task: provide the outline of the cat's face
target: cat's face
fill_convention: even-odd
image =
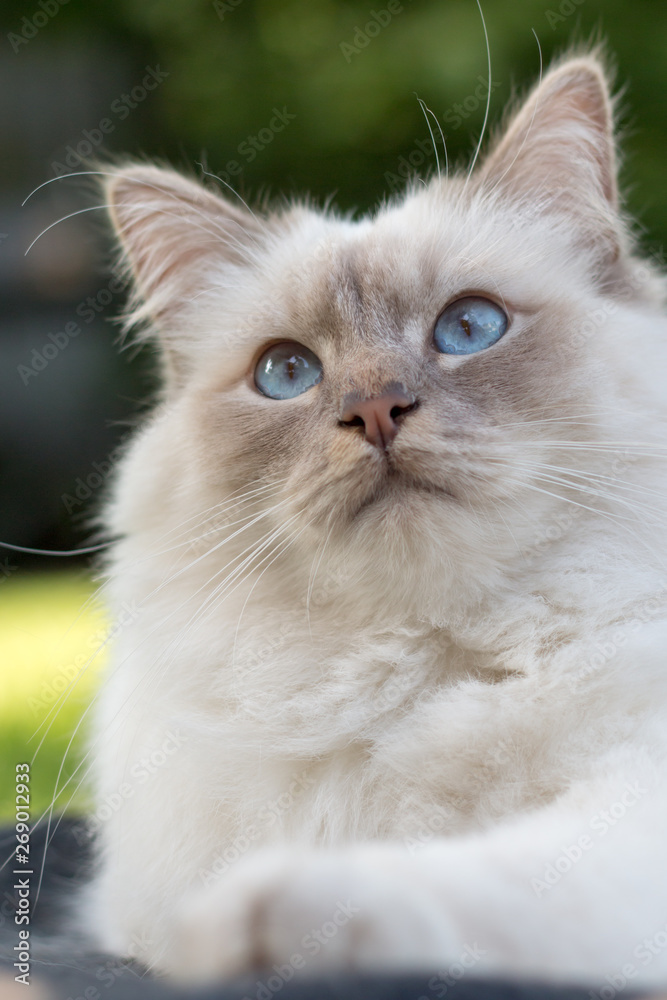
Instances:
[[[260,219],[170,172],[147,166],[119,170],[108,186],[112,215],[136,280],[139,317],[150,318],[164,346],[168,387],[165,405],[158,418],[175,449],[169,476],[155,479],[180,498],[174,503],[182,519],[252,490],[256,510],[276,507],[267,521],[311,555],[324,549],[373,565],[380,576],[410,564],[409,583],[475,564],[489,583],[496,567],[530,544],[536,522],[563,489],[534,480],[539,463],[589,469],[596,456],[565,444],[600,441],[616,389],[614,337],[606,336],[609,316],[596,332],[594,311],[605,300],[637,294],[615,205],[615,175],[608,94],[596,62],[577,59],[554,70],[528,100],[486,161],[471,178],[434,179],[368,220],[355,223],[299,207]]]

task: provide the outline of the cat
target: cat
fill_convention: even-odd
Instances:
[[[589,984],[605,1000],[624,982],[643,987],[667,981],[667,881],[665,877],[667,708],[666,427],[667,327],[661,271],[640,255],[619,202],[611,88],[601,56],[592,52],[564,56],[534,87],[472,171],[413,184],[370,216],[357,220],[300,203],[256,215],[236,198],[160,165],[127,162],[108,169],[103,190],[134,291],[127,323],[157,345],[163,373],[162,397],[121,460],[103,522],[116,540],[107,567],[107,598],[112,614],[134,609],[114,635],[112,663],[100,696],[89,754],[95,765],[99,859],[83,912],[101,947],[135,958],[156,973],[196,983],[257,971],[280,981],[340,969],[431,972],[434,996],[462,975],[541,978]]]

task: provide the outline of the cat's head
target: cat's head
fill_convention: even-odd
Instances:
[[[647,389],[635,357],[647,348],[649,320],[628,329],[628,309],[649,314],[656,297],[656,278],[630,256],[628,232],[619,214],[611,103],[603,71],[593,56],[561,61],[534,90],[470,176],[436,177],[358,222],[300,205],[255,215],[230,193],[223,196],[174,172],[149,165],[118,167],[105,185],[111,216],[134,281],[133,320],[143,323],[161,347],[166,381],[165,402],[124,486],[136,496],[120,505],[132,511],[118,529],[201,520],[245,495],[264,519],[250,532],[271,556],[287,541],[310,568],[318,553],[371,569],[374,583],[405,581],[407,590],[455,585],[463,578],[491,586],[505,568],[524,559],[537,530],[559,503],[582,500],[580,474],[610,475],[600,442],[620,439],[618,406]]]

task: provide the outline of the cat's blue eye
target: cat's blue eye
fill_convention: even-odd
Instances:
[[[496,343],[506,332],[508,325],[507,315],[498,305],[484,298],[470,296],[458,300],[450,304],[439,317],[435,325],[434,340],[436,348],[442,353],[458,355],[471,354],[485,349]]]
[[[322,380],[322,364],[315,354],[307,348],[295,342],[283,342],[271,346],[263,353],[256,366],[254,375],[255,383],[260,392],[273,399],[289,399],[300,395]]]

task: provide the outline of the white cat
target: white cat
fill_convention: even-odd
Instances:
[[[101,863],[86,911],[104,947],[137,957],[157,971],[196,981],[258,969],[281,979],[339,968],[431,971],[434,990],[464,974],[555,977],[609,990],[667,982],[667,566],[667,463],[667,327],[658,270],[634,256],[631,233],[618,208],[610,97],[597,56],[565,59],[547,74],[472,175],[433,180],[358,222],[299,204],[262,217],[167,169],[137,164],[114,169],[106,187],[110,211],[136,290],[132,316],[159,345],[165,373],[163,399],[122,460],[105,524],[116,536],[106,589],[112,610],[134,609],[118,632],[90,749],[97,768]]]

